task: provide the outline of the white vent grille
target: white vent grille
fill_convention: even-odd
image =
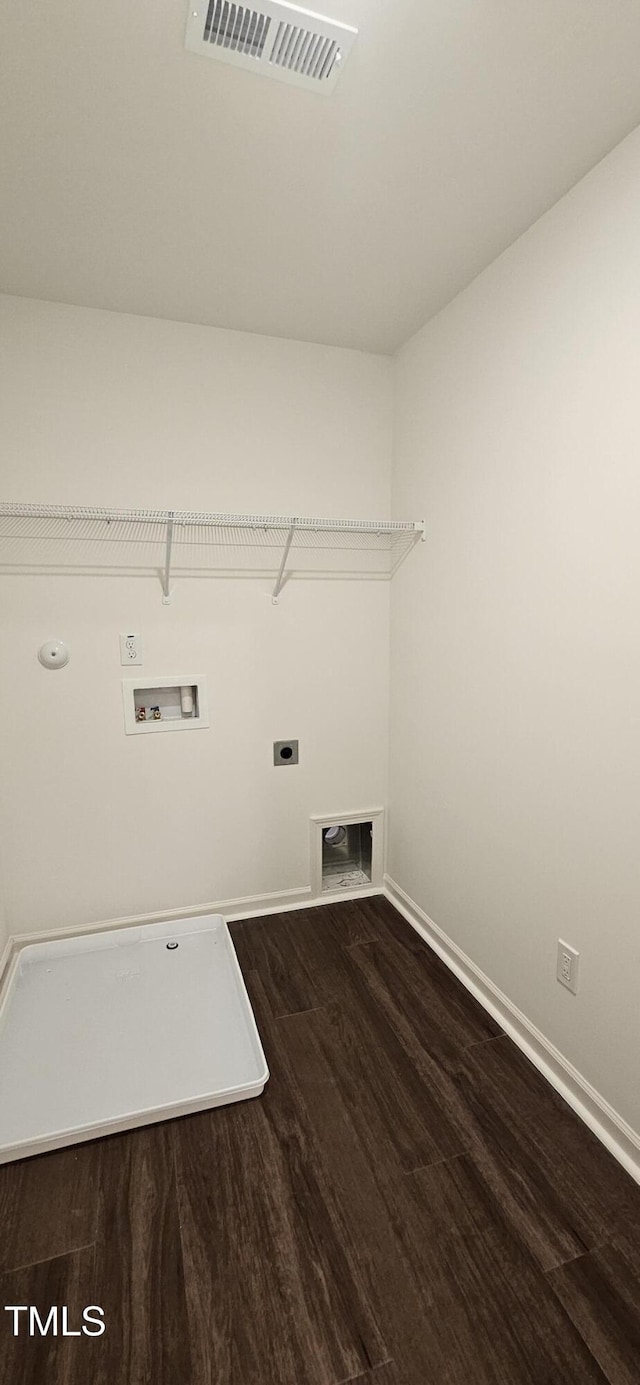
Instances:
[[[271,23],[270,17],[241,5],[230,3],[226,0],[210,0],[207,13],[202,37],[205,42],[233,52],[244,54],[254,58],[261,58]]]
[[[331,91],[357,34],[357,30],[288,4],[281,0],[264,0],[259,9],[223,0],[196,0],[196,6],[191,8],[187,24],[186,46],[189,50],[255,71],[259,71],[283,81],[325,92]]]
[[[270,61],[277,66],[293,72],[298,72],[314,80],[322,81],[329,77],[340,47],[336,40],[301,28],[295,25],[281,22],[278,27]]]

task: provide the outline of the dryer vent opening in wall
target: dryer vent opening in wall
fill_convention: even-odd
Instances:
[[[311,885],[314,896],[336,897],[342,893],[377,892],[382,886],[384,866],[384,813],[380,807],[369,810],[348,812],[329,817],[315,817],[310,820],[311,838]]]
[[[257,7],[231,3],[227,0],[202,0],[189,8],[185,45],[188,50],[316,91],[328,92],[332,91],[357,34],[356,29],[278,0],[266,0]]]
[[[372,880],[372,821],[345,824],[333,824],[323,829],[322,836],[322,893],[328,893],[342,888],[351,889],[370,885]]]

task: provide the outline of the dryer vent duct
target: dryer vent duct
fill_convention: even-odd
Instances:
[[[191,7],[187,23],[186,46],[188,50],[257,72],[292,84],[327,93],[332,90],[357,35],[356,29],[278,0],[266,0],[257,8],[221,0],[199,0]]]

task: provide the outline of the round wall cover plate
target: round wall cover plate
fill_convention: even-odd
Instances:
[[[38,655],[39,660],[44,667],[51,669],[61,668],[68,664],[70,656],[68,647],[63,641],[54,639],[46,642],[39,648]]]

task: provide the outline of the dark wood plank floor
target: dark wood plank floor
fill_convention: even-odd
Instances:
[[[3,1305],[68,1306],[72,1328],[89,1303],[103,1307],[108,1330],[102,1337],[13,1337],[8,1313],[0,1324],[0,1379],[12,1385],[430,1385],[640,1385],[640,1191],[386,900],[377,898],[238,923],[231,927],[272,1074],[264,1097],[0,1168],[0,1264]]]

